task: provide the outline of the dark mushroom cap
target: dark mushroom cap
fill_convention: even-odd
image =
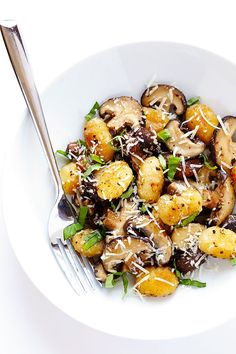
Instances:
[[[110,130],[117,133],[119,131],[123,128],[127,126],[135,128],[140,126],[142,121],[142,107],[134,98],[125,96],[114,98],[109,99],[102,104],[99,111],[100,116],[105,120],[107,125]]]
[[[236,214],[232,214],[227,217],[222,225],[222,227],[230,230],[236,233]]]
[[[204,150],[205,149],[205,145],[201,140],[194,142],[188,137],[184,136],[183,132],[180,128],[180,124],[179,120],[172,120],[167,124],[166,128],[170,131],[171,138],[166,141],[166,144],[169,149],[169,150],[173,152],[175,148],[177,155],[181,155],[187,158],[195,157],[200,155]]]
[[[163,110],[170,113],[174,113],[178,115],[182,115],[186,111],[187,105],[186,99],[183,93],[178,89],[176,87],[165,84],[159,84],[146,89],[142,95],[141,100],[142,105],[146,107],[150,107],[161,106]]]
[[[212,155],[217,165],[221,167],[225,171],[229,172],[230,168],[233,166],[236,161],[236,117],[232,116],[225,116],[222,120],[226,130],[227,135],[219,123],[218,127],[219,129],[215,129],[211,142],[210,147],[211,147]]]

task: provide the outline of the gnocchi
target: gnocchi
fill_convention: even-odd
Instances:
[[[103,200],[110,200],[118,198],[123,194],[129,186],[133,178],[133,173],[131,169],[127,163],[123,161],[117,161],[111,163],[96,173],[97,183],[97,192],[99,197]]]
[[[162,168],[159,161],[156,157],[149,157],[142,163],[138,172],[138,180],[137,185],[138,193],[139,197],[149,203],[155,203],[159,199],[164,183],[164,176]]]
[[[87,249],[85,246],[88,235],[93,233],[95,231],[92,229],[85,229],[75,234],[72,238],[72,244],[75,250],[80,254],[87,257],[92,257],[99,256],[103,253],[104,245],[104,241],[102,240],[99,241]]]
[[[200,138],[201,140],[207,144],[209,143],[213,135],[215,129],[214,127],[218,126],[219,122],[215,113],[212,111],[213,110],[204,104],[197,103],[188,108],[185,115],[185,119],[187,123],[188,129],[192,130],[198,127],[196,134],[196,136]]]
[[[164,297],[171,294],[175,292],[179,283],[178,279],[174,273],[173,273],[169,267],[147,267],[146,269],[148,273],[143,273],[138,275],[135,280],[137,289],[142,295],[158,297]]]
[[[85,141],[88,147],[92,153],[97,155],[101,157],[105,162],[110,161],[113,157],[115,152],[111,144],[112,138],[112,137],[106,124],[103,119],[99,118],[94,118],[86,123],[84,130]]]
[[[235,257],[236,253],[236,233],[228,229],[222,228],[218,226],[214,226],[205,230],[200,234],[199,239],[199,247],[201,251],[212,256],[217,258],[228,259]]]
[[[79,172],[76,163],[72,162],[70,162],[62,167],[60,171],[60,175],[62,183],[63,188],[65,193],[70,195],[74,193],[78,185],[79,181]]]
[[[178,224],[181,220],[195,213],[199,213],[202,209],[202,197],[200,193],[195,189],[190,187],[183,191],[181,195],[176,195],[178,194],[173,195],[165,194],[160,197],[157,203],[159,217],[164,223],[170,226]]]

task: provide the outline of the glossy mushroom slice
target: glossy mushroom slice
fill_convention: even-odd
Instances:
[[[135,203],[124,200],[123,205],[123,206],[120,211],[116,212],[113,211],[109,209],[106,214],[103,224],[106,228],[108,230],[106,238],[106,242],[110,242],[112,239],[125,236],[125,233],[124,226],[128,219],[129,219],[138,215],[139,211],[137,210],[137,206]]]
[[[140,271],[140,267],[144,266],[146,261],[150,260],[154,253],[154,250],[149,241],[139,238],[134,238],[130,236],[126,236],[126,237],[114,239],[106,245],[105,249],[101,257],[104,267],[107,272],[113,272],[117,270],[120,265],[124,265],[131,273],[136,274]]]
[[[211,170],[204,166],[198,172],[199,181],[197,185],[201,185],[201,183],[205,184],[210,192],[209,199],[209,203],[214,206],[210,215],[209,225],[220,225],[233,211],[236,199],[233,186],[233,182],[230,176],[228,176],[225,172],[221,171]],[[211,207],[206,205],[204,206]]]
[[[191,272],[200,267],[201,264],[206,260],[206,256],[199,250],[198,243],[198,239],[202,231],[206,230],[206,227],[198,223],[191,223],[187,225],[187,226],[175,229],[172,234],[171,238],[174,246],[176,250],[175,259],[176,266],[179,271],[184,274]]]
[[[177,155],[181,155],[187,158],[195,157],[200,155],[204,150],[205,149],[205,145],[201,140],[194,142],[185,134],[181,131],[180,126],[180,122],[177,120],[171,120],[166,127],[169,131],[171,136],[172,137],[165,142],[167,146],[172,152],[175,151]]]
[[[107,124],[108,128],[112,131],[116,133],[126,126],[129,126],[133,128],[136,128],[140,126],[142,121],[142,108],[138,102],[134,98],[125,96],[122,96],[117,98],[112,98],[104,102],[101,106],[99,112],[100,116],[104,119]]]
[[[211,143],[212,150],[216,163],[220,166],[226,171],[229,172],[233,165],[236,161],[236,117],[232,116],[227,116],[222,119],[224,126],[224,130],[223,128],[215,130],[212,140],[212,145]]]
[[[177,115],[182,115],[186,111],[187,105],[186,99],[183,93],[178,89],[176,87],[164,84],[159,84],[149,88],[145,90],[141,98],[141,102],[143,106],[148,107],[153,107],[157,106],[165,111],[170,113],[174,113]]]
[[[227,217],[222,225],[222,227],[230,230],[236,233],[236,214],[232,214]]]
[[[165,231],[161,224],[157,223],[149,217],[151,216],[143,215],[137,218],[133,218],[128,220],[124,227],[127,233],[132,235],[134,237],[140,237],[144,239],[148,239],[152,244],[155,251],[155,257],[158,265],[163,265],[169,262],[172,255],[172,244],[171,240]]]
[[[209,224],[212,226],[213,225],[221,225],[225,220],[232,212],[233,211],[236,199],[235,197],[232,179],[228,176],[227,178],[220,183],[216,189],[216,191],[219,195],[219,201],[217,205],[213,210],[210,216],[210,220]]]

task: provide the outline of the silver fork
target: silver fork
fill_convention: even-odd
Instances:
[[[63,191],[57,165],[51,143],[46,124],[39,96],[35,85],[30,67],[20,33],[16,24],[12,21],[2,21],[0,26],[4,42],[13,68],[30,113],[31,117],[33,121],[48,162],[57,191],[57,195],[56,202],[51,212],[48,225],[50,244],[57,261],[66,277],[76,293],[80,295],[88,291],[93,290],[100,284],[96,279],[91,265],[86,258],[77,255],[70,241],[64,241],[62,236],[64,227],[72,223],[75,218],[75,210],[68,200]]]

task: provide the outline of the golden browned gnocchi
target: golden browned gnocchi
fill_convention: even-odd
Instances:
[[[75,191],[79,181],[79,178],[78,173],[79,175],[78,169],[76,163],[72,162],[70,162],[62,167],[60,171],[60,176],[62,181],[62,185],[65,193],[68,194],[73,194]]]
[[[138,172],[138,180],[137,184],[138,192],[139,197],[147,202],[152,203],[156,203],[159,198],[162,191],[163,186],[164,182],[164,176],[162,168],[159,161],[156,157],[149,157],[142,163]]]
[[[94,237],[93,234],[95,230],[91,229],[85,229],[81,231],[76,233],[72,238],[72,244],[75,250],[80,254],[87,257],[92,257],[99,256],[103,253],[104,245],[104,241],[100,240],[90,247],[86,247],[87,243],[89,240],[89,235],[91,235],[91,238]]]
[[[223,228],[216,226],[207,229],[202,232],[199,237],[199,247],[201,251],[212,256],[217,258],[228,259],[232,258],[236,256],[236,233],[228,229]]]
[[[204,104],[197,103],[188,108],[187,108],[185,116],[186,121],[189,129],[192,130],[198,127],[196,135],[204,142],[207,144],[209,143],[211,139],[216,126],[220,123],[219,122],[215,114],[212,110],[212,109],[207,106]]]
[[[144,106],[143,110],[146,117],[146,127],[149,129],[154,129],[157,133],[164,129],[167,124],[169,121],[169,115],[165,112],[160,109],[156,109],[145,107]]]
[[[206,226],[196,223],[189,223],[188,225],[184,227],[176,228],[173,232],[171,236],[172,241],[175,248],[184,251],[190,249],[188,248],[193,248],[194,244],[198,245],[198,239],[202,231],[206,230]]]
[[[84,130],[85,141],[91,152],[99,156],[106,162],[112,159],[115,151],[114,150],[111,145],[111,143],[112,137],[106,124],[103,120],[103,119],[98,118],[94,118],[86,123]]]
[[[164,223],[171,226],[179,223],[183,219],[195,213],[199,213],[202,209],[202,197],[200,193],[195,189],[190,187],[183,191],[181,195],[174,194],[174,195],[165,194],[160,197],[157,203],[159,217]]]
[[[142,295],[158,297],[164,297],[173,293],[174,293],[179,283],[178,279],[174,273],[173,273],[169,267],[146,267],[147,273],[143,273],[138,275],[135,280],[137,289]]]
[[[97,192],[99,197],[103,200],[110,200],[118,198],[123,194],[129,186],[133,178],[133,173],[131,169],[127,163],[123,161],[117,161],[111,163],[107,166],[98,171],[96,175],[97,181]]]

